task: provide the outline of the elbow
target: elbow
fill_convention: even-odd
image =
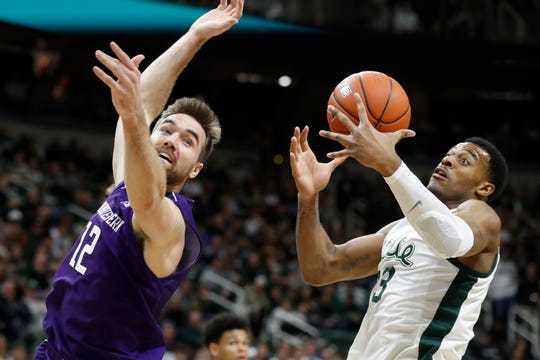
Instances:
[[[315,278],[317,277],[307,276],[303,276],[303,280],[305,284],[316,287],[320,287],[325,285],[325,283],[321,282],[320,279]]]
[[[328,285],[330,282],[324,277],[323,272],[320,268],[312,268],[308,269],[304,268],[301,268],[301,272],[302,278],[305,284],[316,287],[320,287],[326,285]]]
[[[415,227],[417,231],[426,241],[437,255],[446,258],[452,258],[465,255],[473,246],[474,242],[474,235],[468,224],[463,220],[456,216],[445,217],[437,216],[426,216],[417,220]]]

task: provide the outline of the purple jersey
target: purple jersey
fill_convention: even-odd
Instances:
[[[180,264],[174,273],[164,278],[157,278],[146,265],[142,251],[135,238],[131,221],[133,213],[123,181],[113,191],[90,220],[55,274],[52,291],[47,298],[47,312],[43,324],[49,346],[64,359],[153,359],[161,359],[165,350],[164,340],[157,320],[162,309],[201,254],[201,243],[191,211],[192,201],[178,193],[167,193],[168,197],[179,207],[186,223],[186,235],[185,246]]]

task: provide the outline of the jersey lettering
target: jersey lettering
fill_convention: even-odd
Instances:
[[[414,243],[410,243],[405,246],[401,250],[402,241],[399,241],[393,250],[389,250],[386,254],[385,257],[391,258],[395,258],[401,262],[404,266],[409,267],[413,265],[413,262],[409,260],[414,252]]]

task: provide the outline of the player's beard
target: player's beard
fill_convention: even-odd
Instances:
[[[167,185],[176,185],[184,183],[187,178],[189,177],[190,169],[186,168],[180,168],[182,169],[174,168],[168,168],[170,169],[166,169],[166,181]]]

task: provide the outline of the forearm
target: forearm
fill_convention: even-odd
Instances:
[[[165,171],[155,150],[151,144],[149,131],[148,127],[143,124],[142,119],[137,125],[127,124],[124,118],[123,122],[124,140],[124,153],[123,166],[124,176],[130,204],[135,210],[150,207],[164,196],[166,187],[166,182]]]
[[[207,40],[193,31],[188,31],[144,70],[141,77],[141,89],[143,105],[147,116],[147,121],[150,122],[162,111],[167,102],[178,77],[186,67],[197,52]]]
[[[320,222],[320,217],[318,203],[318,194],[309,200],[299,200],[296,227],[296,238],[297,254],[300,267],[304,280],[308,283],[316,285],[322,280],[322,275],[328,268],[328,259],[334,246]]]
[[[467,223],[452,213],[445,204],[440,201],[433,193],[429,191],[403,162],[392,175],[384,178],[392,191],[403,213],[413,227],[432,248],[439,255],[446,258],[461,256],[471,249],[474,241],[474,235]]]

